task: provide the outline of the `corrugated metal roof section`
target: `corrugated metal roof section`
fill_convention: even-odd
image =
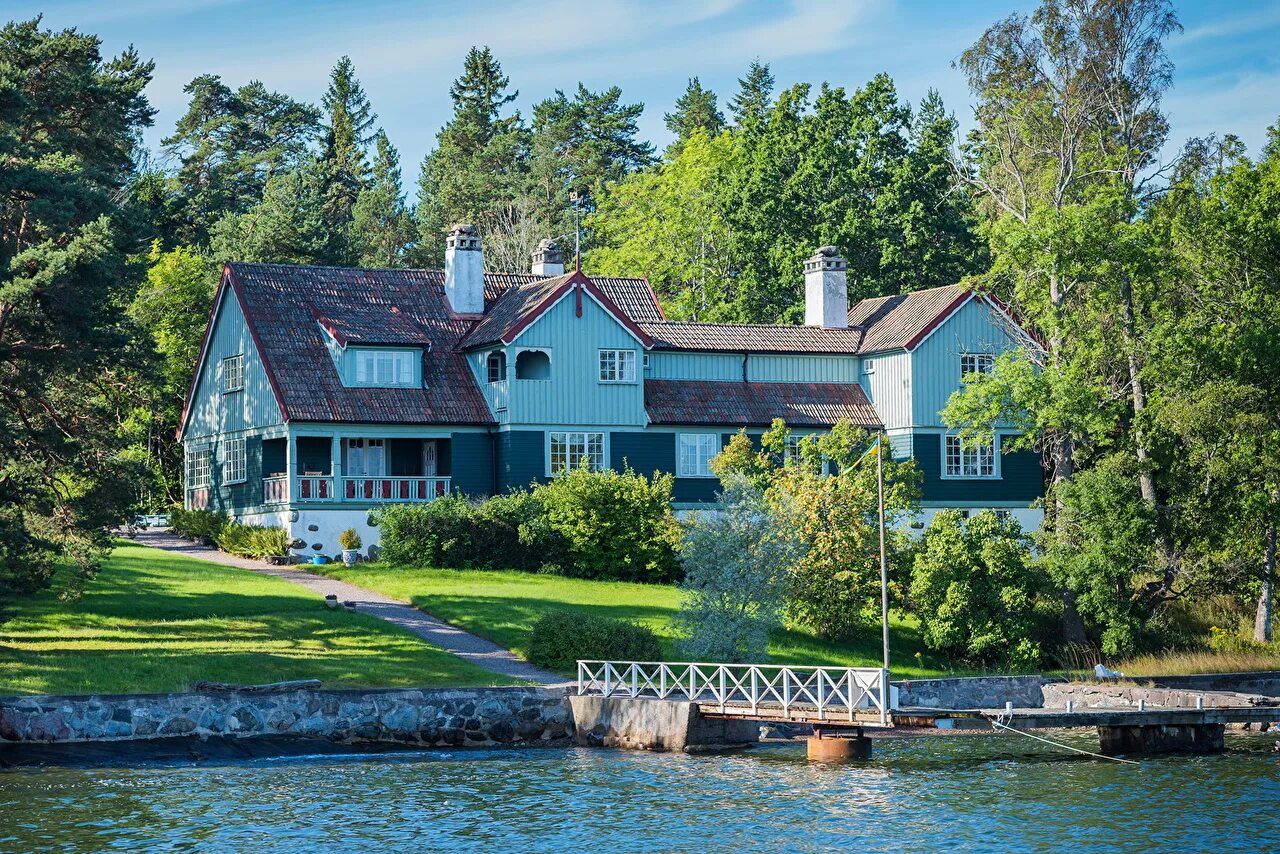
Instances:
[[[960,284],[912,292],[907,294],[864,300],[851,307],[849,314],[850,325],[861,327],[864,331],[860,352],[869,353],[906,347],[944,317],[948,311],[966,297],[969,291]]]
[[[656,346],[669,349],[738,352],[813,353],[854,354],[858,351],[863,333],[858,329],[832,329],[810,326],[750,324],[728,324],[666,321],[661,323],[643,322],[639,326],[658,342]]]
[[[767,426],[776,418],[782,418],[789,426],[828,427],[843,419],[867,428],[881,429],[880,418],[857,384],[657,380],[645,380],[645,406],[652,424],[695,425],[728,427]]]

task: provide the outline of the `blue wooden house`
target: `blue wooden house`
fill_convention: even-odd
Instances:
[[[965,372],[989,370],[994,357],[1026,335],[998,302],[955,285],[848,305],[845,264],[833,247],[823,247],[805,265],[805,326],[739,325],[668,321],[646,280],[567,273],[555,243],[543,241],[529,274],[484,272],[480,237],[472,226],[458,226],[449,234],[445,270],[378,270],[231,262],[224,271],[179,429],[186,460],[186,507],[225,510],[240,521],[281,526],[316,550],[333,554],[339,531],[354,527],[368,544],[377,543],[377,529],[367,525],[370,508],[397,502],[427,502],[450,492],[482,497],[527,485],[581,464],[673,473],[677,508],[688,509],[713,503],[719,484],[707,464],[736,431],[762,432],[777,417],[801,433],[826,430],[842,418],[889,435],[896,457],[914,457],[922,471],[924,516],[946,507],[1007,510],[1031,528],[1039,524],[1042,477],[1038,456],[1028,452],[1001,453],[1002,433],[989,448],[964,448],[938,415]]]

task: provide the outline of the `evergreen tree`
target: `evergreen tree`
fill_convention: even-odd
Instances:
[[[154,69],[131,49],[104,61],[97,37],[73,30],[42,30],[38,18],[0,28],[0,148],[5,166],[0,171],[0,601],[52,584],[55,561],[64,568],[59,577],[71,585],[92,573],[108,541],[106,529],[121,520],[130,503],[130,467],[120,457],[119,413],[129,385],[123,374],[131,358],[132,330],[121,310],[132,272],[127,256],[141,248],[139,222],[119,203],[128,196],[138,138],[154,114],[143,93]]]
[[[227,214],[242,214],[259,201],[267,182],[277,173],[297,167],[308,156],[307,147],[318,131],[319,112],[315,108],[268,90],[255,80],[233,92],[217,75],[200,75],[183,88],[190,97],[187,112],[178,120],[173,133],[162,141],[167,153],[179,158],[179,168],[165,189],[156,188],[157,236],[169,246],[177,243],[206,244],[213,224]]]
[[[333,245],[328,254],[340,263],[353,263],[358,249],[352,245],[349,232],[357,198],[366,185],[370,173],[365,150],[373,137],[368,133],[376,118],[356,76],[354,66],[349,57],[343,56],[330,74],[330,83],[322,102],[329,120],[325,128],[324,148],[320,157],[320,170],[323,177],[324,221]]]
[[[463,221],[475,223],[486,238],[512,217],[526,183],[529,139],[518,113],[503,117],[502,112],[519,94],[507,91],[510,82],[488,48],[472,48],[466,56],[463,73],[450,88],[455,114],[438,135],[436,149],[429,153],[422,164],[415,215],[417,234],[413,263],[420,266],[442,267],[445,235],[452,224]]]
[[[314,160],[302,168],[276,175],[267,185],[262,201],[245,214],[226,216],[214,226],[210,243],[210,254],[219,263],[231,261],[307,264],[341,264],[345,259],[334,256],[334,247],[340,244],[328,227],[326,219],[326,172],[322,161]]]
[[[739,91],[730,101],[730,108],[736,127],[742,127],[762,121],[772,106],[772,95],[775,81],[768,64],[753,61],[750,65],[746,76],[738,79]]]
[[[685,93],[676,100],[674,112],[664,114],[666,128],[676,136],[668,151],[675,154],[695,130],[701,129],[709,136],[714,137],[725,127],[725,120],[717,105],[717,99],[714,92],[701,86],[697,76],[689,79]]]
[[[402,194],[399,155],[382,130],[375,135],[375,156],[370,184],[361,191],[354,208],[351,232],[353,248],[359,252],[358,264],[367,267],[397,267],[402,266],[405,252],[414,237],[412,218],[405,205]]]

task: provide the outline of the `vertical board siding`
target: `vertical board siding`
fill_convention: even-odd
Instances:
[[[737,354],[653,351],[650,355],[650,369],[644,376],[656,379],[691,379],[725,381],[740,381],[742,377],[742,367],[743,355]]]
[[[848,383],[857,383],[859,367],[858,357],[827,354],[795,355],[752,354],[747,361],[748,380],[758,382]]]
[[[864,356],[862,380],[864,391],[880,417],[886,430],[908,427],[912,425],[912,369],[913,355],[904,351]],[[864,373],[867,362],[872,363],[873,373]]]
[[[610,436],[610,467],[619,472],[628,466],[636,472],[647,476],[656,471],[664,473],[675,473],[675,433],[627,432],[613,432]]]
[[[193,392],[185,438],[193,438],[282,424],[283,419],[268,380],[263,364],[251,337],[239,304],[230,287],[225,287],[216,316],[206,356]],[[223,394],[221,370],[223,358],[239,354],[244,356],[244,389]]]
[[[494,418],[500,425],[509,422],[508,389],[513,381],[514,373],[514,356],[508,352],[506,367],[507,382],[495,384],[488,382],[488,374],[487,359],[491,352],[500,352],[504,348],[491,348],[467,353],[467,359],[480,390],[484,396]]]
[[[615,320],[587,295],[582,297],[582,317],[576,316],[574,294],[570,293],[529,327],[507,351],[512,378],[509,382],[509,423],[520,424],[643,426],[647,420],[643,401],[642,368],[643,347]],[[602,383],[599,379],[599,352],[602,347],[636,350],[637,381],[633,383]],[[519,351],[524,349],[544,349],[550,354],[551,378],[547,380],[515,380],[515,365]]]
[[[961,388],[960,353],[1001,353],[1015,346],[1004,329],[1002,319],[985,303],[975,299],[967,303],[944,323],[912,353],[912,422],[914,426],[944,427],[940,414],[953,393]]]
[[[1017,451],[1001,455],[999,462],[1001,477],[997,479],[950,479],[942,477],[942,433],[915,433],[913,443],[915,460],[922,473],[922,499],[925,504],[935,501],[961,501],[974,503],[1019,501],[1029,504],[1043,495],[1043,477],[1040,455],[1032,451]]]
[[[471,433],[455,432],[449,442],[439,444],[449,446],[449,461],[452,473],[452,487],[454,491],[475,497],[483,497],[492,494],[494,487],[493,480],[494,472],[493,467],[494,437],[485,433]]]
[[[507,431],[500,434],[497,445],[498,457],[499,487],[501,491],[526,488],[534,481],[545,482],[545,464],[546,443],[545,434],[541,431]]]

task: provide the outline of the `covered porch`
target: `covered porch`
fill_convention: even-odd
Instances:
[[[322,502],[397,503],[430,501],[448,494],[451,488],[452,443],[451,438],[332,434],[308,434],[305,430],[287,437],[263,440],[263,504],[278,504]]]

